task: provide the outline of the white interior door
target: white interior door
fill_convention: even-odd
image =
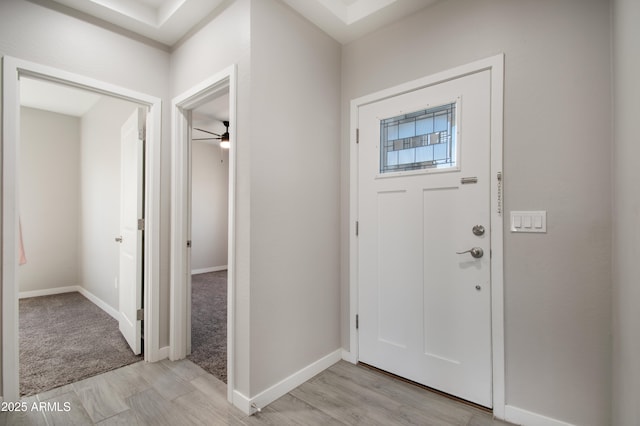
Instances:
[[[490,231],[490,72],[486,70],[359,107],[358,200],[358,268],[359,360],[403,377],[487,407],[492,407]]]
[[[125,123],[121,130],[121,215],[120,219],[121,233],[120,238],[119,307],[120,312],[119,329],[135,354],[141,354],[141,345],[142,321],[137,319],[137,312],[142,306],[142,282],[143,230],[139,229],[138,220],[143,217],[144,159],[144,138],[145,116],[144,109],[138,108]]]

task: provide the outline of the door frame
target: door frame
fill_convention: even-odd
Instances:
[[[489,70],[491,74],[490,172],[491,180],[490,188],[491,206],[491,313],[492,357],[492,381],[493,415],[498,418],[504,418],[505,402],[504,312],[503,249],[503,172],[503,106],[504,84],[504,53],[457,67],[354,99],[350,106],[350,145],[349,266],[349,332],[350,352],[345,354],[345,359],[353,363],[358,362],[358,331],[356,325],[356,316],[358,312],[358,242],[356,224],[358,220],[358,172],[359,162],[357,138],[359,107],[369,104],[482,71]]]
[[[159,98],[70,72],[4,55],[2,63],[2,233],[2,393],[5,400],[15,400],[19,397],[18,290],[18,170],[20,127],[20,112],[19,79],[21,75],[79,88],[133,102],[147,107],[147,142],[145,150],[146,165],[145,210],[145,256],[143,261],[144,279],[144,340],[145,361],[153,362],[161,359],[159,332],[160,214],[160,160],[161,126],[161,102]]]
[[[172,163],[171,234],[170,339],[169,359],[174,360],[185,358],[188,350],[188,336],[191,330],[190,311],[190,295],[191,289],[186,278],[189,271],[190,260],[187,242],[189,237],[190,215],[190,204],[189,183],[191,175],[190,165],[190,131],[191,111],[224,91],[229,90],[229,120],[231,128],[236,129],[237,66],[234,64],[198,84],[173,99],[172,104]],[[235,224],[236,174],[236,130],[230,133],[229,164],[228,227],[227,319],[227,395],[229,402],[233,402],[234,378],[234,338],[235,324],[234,320],[235,280],[235,243],[236,237]]]

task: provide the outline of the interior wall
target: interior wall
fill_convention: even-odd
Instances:
[[[640,145],[637,138],[640,133],[640,85],[637,80],[640,75],[640,51],[637,44],[640,39],[640,3],[635,0],[613,0],[614,95],[614,120],[615,140],[613,168],[614,216],[614,272],[613,313],[613,425],[619,426],[637,424],[640,418],[640,406],[637,399],[640,394],[640,364],[638,360],[640,352],[640,334],[638,330],[640,323],[640,287],[637,282],[640,272],[640,195],[637,186],[638,157],[640,159]]]
[[[42,290],[78,285],[78,252],[79,178],[80,120],[76,117],[31,108],[21,107],[21,128],[19,180],[20,190],[20,213],[27,263],[19,267],[19,292]]]
[[[87,290],[117,311],[119,307],[117,281],[119,277],[119,245],[114,238],[120,235],[120,174],[121,128],[124,123],[138,108],[135,104],[118,99],[104,96],[81,119],[81,137],[79,185],[80,202],[78,246],[79,268],[79,283]]]
[[[227,265],[228,239],[228,200],[229,150],[220,148],[217,142],[192,141],[192,228],[191,265],[192,273],[198,273],[224,269]],[[223,124],[210,122],[201,127],[221,134],[224,130]]]
[[[249,395],[249,379],[250,375],[249,358],[249,320],[250,246],[250,152],[249,140],[250,134],[250,18],[251,0],[237,0],[227,4],[211,21],[177,47],[171,54],[171,97],[176,97],[215,74],[220,72],[233,64],[237,64],[237,105],[235,126],[229,129],[236,134],[236,224],[235,297],[236,303],[234,307],[235,325],[235,351],[234,378],[236,391],[245,396]]]
[[[169,66],[170,56],[168,52],[46,7],[24,0],[2,0],[0,4],[0,55],[7,55],[72,72],[157,97],[163,99],[162,134],[162,154],[161,194],[168,194],[170,186],[170,144],[170,111],[166,106],[169,102]],[[160,303],[160,347],[166,346],[169,342],[169,223],[170,197],[161,197],[160,225],[161,234],[159,291]]]
[[[342,344],[348,349],[349,260],[348,256],[349,214],[349,100],[401,83],[504,52],[505,56],[504,142],[504,229],[506,389],[506,405],[574,424],[587,425],[610,424],[611,316],[611,167],[610,12],[607,0],[520,0],[451,0],[438,3],[344,47],[342,59],[342,218],[341,222]],[[547,210],[549,231],[545,234],[510,234],[508,214],[510,210]]]
[[[273,0],[252,1],[251,23],[251,181],[251,394],[255,395],[332,352],[340,348],[339,274],[339,260],[337,248],[339,244],[339,153],[340,45],[281,2]]]

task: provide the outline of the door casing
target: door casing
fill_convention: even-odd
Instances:
[[[350,107],[350,144],[349,265],[349,335],[350,349],[343,357],[354,364],[358,361],[358,331],[356,325],[356,316],[358,312],[358,238],[356,234],[358,217],[358,166],[358,110],[362,106],[484,70],[490,70],[491,74],[490,172],[491,180],[490,190],[491,204],[491,310],[493,415],[498,418],[504,418],[505,412],[504,315],[503,250],[503,175],[502,171],[503,151],[503,115],[504,55],[501,54],[460,66],[361,97],[352,100]]]
[[[18,300],[18,202],[18,174],[20,113],[19,76],[27,76],[80,88],[133,102],[147,107],[147,144],[145,150],[146,165],[145,212],[146,230],[143,286],[145,295],[144,330],[145,339],[144,348],[146,361],[153,362],[161,359],[159,332],[160,214],[160,165],[161,99],[77,74],[4,55],[2,59],[2,192],[2,387],[2,394],[5,401],[17,400],[19,391]]]
[[[191,330],[190,307],[190,281],[187,276],[190,272],[190,257],[187,246],[190,227],[190,133],[191,111],[224,91],[229,90],[229,119],[232,129],[236,129],[236,94],[237,66],[232,65],[193,87],[172,100],[172,176],[171,231],[170,342],[169,359],[175,360],[184,358],[188,353],[190,343],[188,339]],[[235,240],[236,132],[230,132],[229,164],[228,257],[227,292],[227,394],[229,402],[233,402],[235,385],[234,378],[234,336],[235,324],[234,320],[235,282]]]

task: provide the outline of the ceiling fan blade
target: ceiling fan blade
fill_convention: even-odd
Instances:
[[[221,136],[222,135],[213,132],[198,128],[194,128],[194,130],[196,130],[210,134],[217,136]]]
[[[193,138],[190,140],[194,141],[211,140],[221,140],[221,138],[219,137],[215,138]]]

